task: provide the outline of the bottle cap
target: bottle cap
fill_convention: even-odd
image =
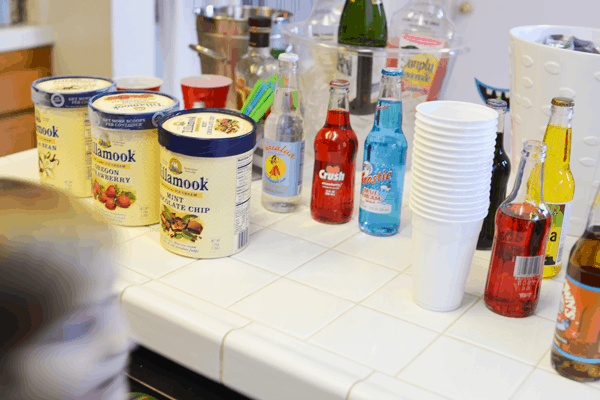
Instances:
[[[397,68],[391,67],[387,67],[382,70],[382,74],[388,76],[402,76],[403,74],[402,70]]]
[[[556,106],[565,107],[573,107],[574,105],[574,100],[570,98],[564,97],[555,97],[554,99],[553,97],[551,104]]]
[[[497,99],[491,98],[493,99],[489,99],[486,101],[486,105],[491,108],[498,109],[506,110],[507,108],[507,102],[503,100],[499,99]]]
[[[330,82],[330,86],[335,87],[349,88],[349,81],[341,79],[335,79]]]
[[[279,61],[290,62],[296,62],[299,60],[299,56],[297,54],[293,53],[283,53],[279,55],[278,59]]]
[[[249,25],[252,27],[270,28],[272,24],[272,22],[271,18],[262,16],[257,16],[253,17],[249,17]]]

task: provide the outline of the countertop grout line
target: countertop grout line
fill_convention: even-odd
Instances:
[[[247,316],[241,314],[235,311],[231,310],[231,306],[232,307],[251,296],[266,288],[271,285],[272,285],[282,279],[283,279],[283,276],[276,274],[277,278],[267,284],[259,289],[239,299],[230,305],[226,308],[223,308],[223,309],[231,312],[248,319],[255,321],[255,320]]]
[[[358,256],[354,254],[347,253],[341,250],[336,248],[338,246],[346,242],[354,237],[363,233],[364,232],[359,232],[349,237],[345,240],[338,244],[333,248],[330,250],[334,250],[345,255],[351,256],[360,260],[371,263],[391,269],[395,271],[403,273],[405,271],[412,266],[412,262],[409,266],[401,270],[398,270],[383,264],[379,262],[369,260],[365,258]],[[389,236],[392,237],[397,235],[392,235],[394,236]],[[398,236],[400,235],[402,234],[398,234]]]
[[[421,389],[429,393],[431,393],[448,400],[460,400],[458,399],[452,398],[447,396],[446,394],[442,394],[438,392],[433,391],[414,382],[409,381],[405,379],[400,378],[396,376],[394,377],[393,378],[405,383],[412,385]]]
[[[307,343],[316,335],[327,327],[329,326],[339,319],[344,315],[348,313],[352,310],[356,308],[358,305],[357,303],[353,303],[353,305],[335,318],[330,321],[321,327],[305,339],[303,340]],[[315,343],[310,343],[313,344]]]
[[[396,374],[393,376],[398,377],[405,370],[418,358],[432,345],[439,340],[440,337],[445,336],[445,333],[464,315],[472,308],[478,303],[479,299],[478,299],[460,315],[445,329],[440,333],[436,332],[439,336],[434,340],[427,346],[417,355],[403,368]]]
[[[226,332],[222,339],[219,351],[220,366],[219,367],[219,379],[221,384],[225,385],[224,380],[224,368],[225,370],[224,362],[225,342],[230,333],[237,330],[242,330],[255,322],[249,319],[249,322],[241,327],[233,328]]]
[[[362,379],[360,379],[353,384],[352,385],[348,391],[345,400],[350,400],[350,398],[352,391],[356,386],[362,382],[364,382],[374,375],[378,371],[374,369],[368,376]]]
[[[285,218],[272,224],[271,226],[267,227],[269,229],[274,232],[281,234],[285,234],[286,235],[309,243],[314,244],[331,249],[345,241],[347,239],[344,239],[338,243],[335,244],[331,246],[325,245],[322,244],[312,240],[303,238],[289,233],[274,229],[272,226],[288,218],[288,217]],[[327,224],[323,224],[321,225],[327,226]],[[339,225],[343,225],[345,224],[341,224]]]
[[[527,382],[530,379],[537,368],[534,366],[533,368],[527,376],[514,392],[506,399],[509,400],[513,400],[517,394],[524,386]]]

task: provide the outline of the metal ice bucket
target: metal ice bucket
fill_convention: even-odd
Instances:
[[[272,18],[272,25],[271,46],[281,39],[280,31],[293,17],[292,13],[282,10],[256,6],[225,6],[221,7],[207,6],[195,9],[198,40],[198,45],[190,44],[191,48],[199,53],[201,61],[202,73],[221,75],[234,79],[234,67],[236,63],[247,51],[249,41],[248,24],[249,18],[255,16],[266,16]]]

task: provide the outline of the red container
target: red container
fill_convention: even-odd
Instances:
[[[232,83],[232,79],[218,75],[201,75],[199,76],[192,76],[181,79],[182,90],[185,109],[198,108],[225,108],[229,89]]]
[[[136,76],[130,76],[126,77],[114,78],[115,83],[116,82],[118,91],[134,90],[159,91],[163,81],[162,79],[156,77]]]
[[[545,256],[546,243],[548,238],[551,220],[540,214],[536,208],[528,204],[514,204],[505,209],[501,207],[497,210],[495,222],[495,235],[490,266],[485,290],[484,299],[487,307],[497,314],[516,318],[529,316],[533,313],[539,300],[543,264]],[[525,219],[514,216],[515,214],[536,215],[535,219]]]
[[[353,212],[354,194],[355,163],[358,146],[358,140],[350,125],[350,115],[348,109],[348,81],[337,80],[331,81],[331,94],[326,122],[315,138],[315,158],[311,202],[311,216],[317,221],[327,223],[344,223],[350,221]]]

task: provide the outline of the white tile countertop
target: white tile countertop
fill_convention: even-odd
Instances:
[[[53,44],[54,40],[54,30],[49,26],[23,25],[15,25],[13,26],[8,26],[0,27],[0,53],[39,47]]]
[[[306,164],[303,208],[295,214],[277,214],[264,210],[260,204],[260,181],[253,182],[250,247],[228,259],[196,260],[175,255],[163,249],[159,242],[159,225],[135,228],[115,227],[121,277],[117,284],[136,339],[143,345],[191,369],[256,399],[365,400],[369,399],[464,400],[600,399],[600,383],[582,384],[560,377],[550,365],[550,350],[564,274],[542,283],[541,299],[534,316],[522,319],[504,318],[487,310],[482,299],[490,252],[475,252],[462,306],[453,312],[439,313],[422,309],[411,300],[411,210],[407,207],[411,173],[407,173],[400,234],[382,239],[359,232],[357,218],[344,225],[323,225],[312,220],[308,209],[312,167],[310,159]],[[38,181],[36,149],[0,158],[0,176],[18,177]],[[567,245],[569,250],[577,238],[570,236]]]

